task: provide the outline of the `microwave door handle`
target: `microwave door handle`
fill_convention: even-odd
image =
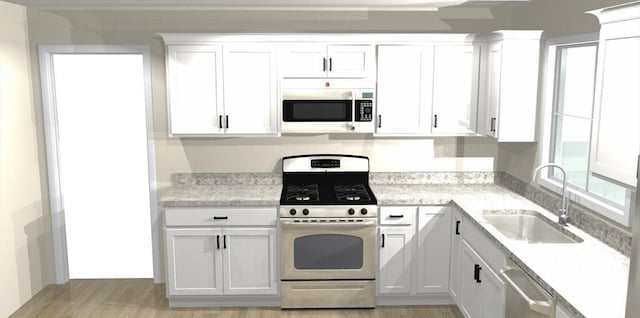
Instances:
[[[350,130],[355,130],[355,117],[356,111],[355,113],[356,103],[355,96],[356,96],[354,91],[351,91],[352,105],[352,118]]]

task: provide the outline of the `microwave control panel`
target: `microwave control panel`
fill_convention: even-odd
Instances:
[[[373,119],[373,102],[370,100],[357,100],[356,103],[356,117],[355,121],[360,122],[371,122]]]

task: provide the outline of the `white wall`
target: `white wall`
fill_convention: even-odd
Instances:
[[[0,1],[0,204],[0,317],[7,317],[53,280],[51,234],[48,216],[48,200],[42,189],[42,182],[47,183],[43,172],[37,133],[41,124],[37,119],[33,101],[27,32],[26,11],[23,7]]]

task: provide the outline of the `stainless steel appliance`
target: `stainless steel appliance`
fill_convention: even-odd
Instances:
[[[626,318],[640,318],[640,190],[640,156],[638,156],[638,164],[636,176],[637,180],[635,203],[635,208],[632,212],[633,219],[632,228],[632,250],[630,262],[630,269],[628,291],[626,310]]]
[[[554,317],[555,313],[555,305],[552,296],[543,289],[534,281],[518,266],[510,260],[508,265],[505,269],[501,271],[503,278],[507,284],[505,314],[505,318],[535,318]]]
[[[282,103],[282,112],[281,133],[373,133],[375,129],[373,117],[375,104],[375,83],[370,83],[366,81],[326,81],[308,80],[306,81],[295,81],[291,83],[285,82],[281,91]]]
[[[342,155],[302,155],[283,158],[283,187],[280,203],[281,289],[281,308],[337,308],[356,307],[360,308],[375,307],[375,281],[377,269],[376,248],[377,201],[368,184],[369,162],[367,157]]]

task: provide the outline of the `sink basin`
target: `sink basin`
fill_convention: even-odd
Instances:
[[[495,210],[493,211],[485,211],[483,217],[494,227],[506,237],[513,240],[522,241],[529,243],[578,243],[583,242],[583,240],[560,225],[552,221],[535,211],[523,210]]]

